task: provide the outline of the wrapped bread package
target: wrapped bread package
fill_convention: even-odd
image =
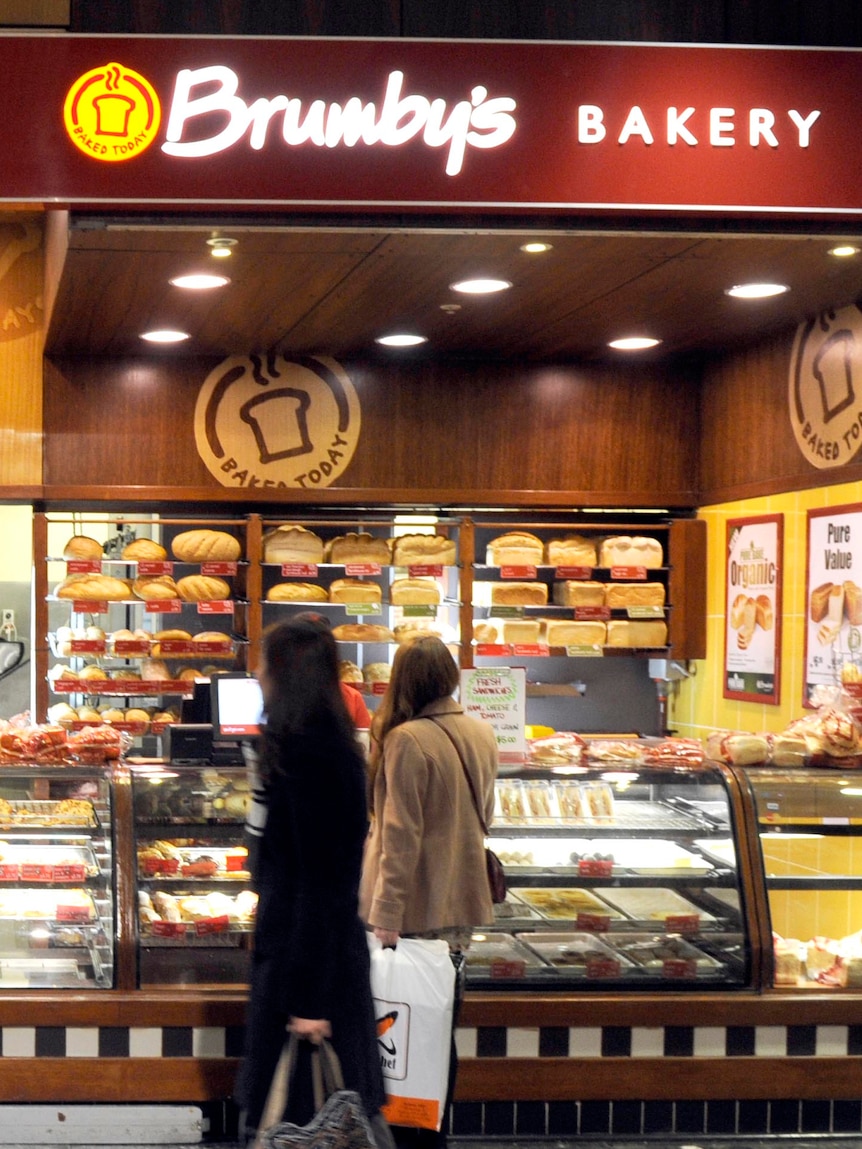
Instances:
[[[177,560],[188,562],[237,561],[241,554],[241,546],[238,540],[226,532],[209,529],[198,529],[181,533],[174,538],[171,544],[172,553]]]
[[[597,565],[597,551],[596,542],[578,535],[570,535],[563,538],[550,540],[547,544],[547,562],[553,566],[566,566],[587,567],[591,568]]]
[[[383,537],[374,536],[366,532],[351,532],[343,536],[336,536],[325,545],[325,560],[334,564],[343,564],[362,563],[385,565],[390,563],[390,551],[389,540]]]
[[[393,542],[392,557],[393,564],[399,566],[432,565],[454,565],[456,561],[456,542],[441,535],[411,534],[397,537]]]
[[[488,544],[486,550],[486,564],[497,566],[533,566],[542,564],[544,555],[544,543],[536,536],[527,532],[510,532],[492,539]]]
[[[268,563],[299,563],[316,565],[323,562],[324,552],[323,540],[315,533],[300,525],[283,525],[263,534],[263,562]]]
[[[230,585],[224,580],[215,576],[197,575],[190,575],[178,580],[176,586],[179,597],[183,600],[189,602],[200,602],[225,600],[230,598]]]
[[[605,587],[602,583],[590,581],[565,580],[553,582],[553,602],[558,605],[575,607],[582,606],[601,606],[605,604]]]
[[[328,591],[320,585],[306,582],[284,582],[273,585],[266,594],[266,600],[273,602],[307,602],[311,601],[324,602],[328,601]]]
[[[56,595],[60,598],[76,600],[109,601],[121,601],[133,598],[132,588],[127,581],[102,573],[92,573],[68,576],[56,589]]]
[[[662,568],[664,558],[662,545],[655,538],[639,536],[614,536],[604,540],[601,545],[600,566],[605,567],[643,567],[649,569]]]
[[[491,605],[546,605],[548,600],[548,588],[546,583],[538,581],[530,582],[496,582],[491,584]]]
[[[73,535],[64,546],[63,558],[69,560],[101,560],[103,556],[103,548],[101,543],[91,537],[82,535]]]
[[[663,620],[612,620],[607,623],[607,635],[606,642],[608,646],[617,647],[662,647],[667,645],[667,625]]]
[[[415,578],[400,578],[393,581],[390,588],[390,602],[395,605],[438,605],[442,599],[439,585],[431,579]]]
[[[130,561],[163,561],[167,559],[167,550],[160,544],[151,539],[145,538],[140,538],[134,540],[125,546],[121,554],[122,559]]]
[[[579,621],[544,619],[542,623],[542,641],[550,646],[597,645],[604,645],[606,640],[606,626],[604,622],[599,620],[591,620]]]
[[[666,595],[664,584],[657,582],[643,582],[641,583],[609,583],[605,588],[605,605],[611,608],[625,608],[637,606],[664,606]]]
[[[382,600],[382,592],[379,584],[365,580],[346,578],[334,580],[329,589],[329,601],[333,603],[356,604],[379,604]]]

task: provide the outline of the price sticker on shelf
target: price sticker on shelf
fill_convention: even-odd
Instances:
[[[114,641],[113,648],[115,655],[122,656],[146,656],[149,654],[150,646],[149,640],[143,639],[118,639]]]
[[[378,615],[382,614],[382,608],[380,604],[367,602],[365,603],[349,603],[344,605],[345,614],[349,616],[355,616]]]
[[[577,914],[576,921],[576,929],[580,931],[599,932],[607,932],[610,928],[610,916],[599,912],[592,912],[582,911]]]
[[[105,639],[72,639],[70,642],[70,650],[71,654],[101,654],[105,653],[106,647]]]
[[[151,929],[154,936],[170,938],[177,938],[184,937],[186,933],[186,923],[182,922],[175,922],[163,920],[158,920],[151,923]]]
[[[662,964],[662,975],[667,978],[695,978],[697,975],[697,963],[694,959],[673,958],[671,959],[665,959]]]
[[[620,965],[619,961],[611,956],[608,957],[592,958],[587,959],[585,966],[586,976],[591,979],[608,978],[614,978],[620,975]]]
[[[597,644],[567,644],[565,648],[566,656],[572,658],[595,657],[603,657],[603,648]]]
[[[22,880],[35,883],[48,883],[54,881],[54,866],[49,864],[21,863],[21,876]]]
[[[504,566],[500,568],[500,575],[501,579],[527,580],[535,580],[537,577],[537,568],[533,565],[528,566]]]
[[[613,861],[609,860],[589,859],[581,859],[578,863],[578,872],[580,876],[587,877],[596,877],[600,878],[611,877],[613,873]]]
[[[240,854],[229,854],[225,856],[225,870],[232,873],[241,872],[246,870],[248,865],[248,856]]]
[[[303,578],[318,578],[318,564],[291,562],[281,564],[281,576],[288,578],[294,577]]]
[[[477,643],[475,649],[476,655],[480,657],[507,657],[511,652],[511,647],[507,644]]]
[[[526,962],[521,959],[515,959],[493,958],[490,963],[490,974],[493,979],[498,979],[515,978],[519,979],[524,977],[526,972]]]
[[[593,573],[593,569],[589,567],[579,566],[560,566],[555,569],[554,576],[555,580],[588,581],[592,579]]]
[[[512,645],[512,652],[515,657],[549,657],[550,651],[548,646],[543,644],[536,644],[516,643]]]
[[[525,610],[523,605],[500,605],[494,607],[494,613],[496,617],[504,619],[516,619],[525,617]]]
[[[664,607],[657,605],[643,605],[641,606],[630,606],[626,608],[627,616],[632,619],[645,619],[658,618],[663,619],[665,616]]]
[[[688,934],[695,934],[699,932],[700,926],[700,915],[696,913],[690,914],[669,914],[664,917],[664,928],[667,933]]]
[[[174,570],[174,563],[171,561],[147,560],[140,560],[137,567],[139,575],[155,576],[172,575]]]
[[[175,654],[187,654],[191,653],[195,650],[195,646],[190,639],[164,639],[159,641],[159,652],[164,655]]]
[[[0,863],[0,881],[20,881],[20,866],[16,863]]]
[[[56,908],[56,920],[59,922],[88,922],[91,917],[91,912],[89,907],[85,905],[66,905],[58,904]]]
[[[109,607],[107,600],[73,600],[72,605],[72,611],[75,613],[80,613],[101,614],[108,613]]]
[[[233,600],[213,600],[215,601],[201,602],[197,603],[197,613],[203,615],[230,614],[234,614],[234,604]]]
[[[615,566],[610,568],[610,577],[615,580],[634,581],[646,580],[648,576],[646,568],[642,566]]]
[[[436,619],[437,613],[437,607],[432,604],[411,604],[402,607],[402,614],[404,618],[429,618]]]
[[[442,565],[434,565],[421,564],[417,565],[411,565],[407,567],[409,577],[442,577],[443,569]]]
[[[67,574],[76,574],[97,573],[101,572],[101,560],[73,559],[66,563]]]
[[[183,604],[181,600],[177,599],[170,599],[168,600],[147,600],[145,603],[145,610],[150,613],[167,614],[176,614],[181,613]]]
[[[574,608],[573,617],[576,620],[599,620],[606,621],[611,618],[611,613],[610,608],[603,606],[579,606]]]
[[[197,920],[194,924],[196,936],[203,936],[227,932],[230,928],[230,918],[226,915]]]
[[[147,857],[141,860],[141,867],[146,875],[151,876],[156,874],[173,875],[178,873],[179,869],[179,859],[173,858],[155,858]]]
[[[69,864],[56,865],[49,867],[53,872],[52,876],[50,880],[57,883],[80,883],[84,881],[86,877],[86,873],[84,865],[80,863],[67,863]]]
[[[381,565],[378,563],[347,563],[345,566],[345,573],[347,576],[356,577],[364,575],[381,575]]]
[[[207,562],[202,562],[200,569],[202,575],[215,576],[231,576],[236,575],[238,565],[236,561],[209,561]]]

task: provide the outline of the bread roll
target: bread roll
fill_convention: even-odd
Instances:
[[[124,718],[127,722],[141,723],[149,725],[150,720],[150,716],[148,712],[141,708],[130,708],[125,711]]]
[[[391,676],[391,665],[386,662],[374,662],[368,664],[363,668],[362,675],[362,679],[366,684],[371,685],[382,683],[389,683]]]
[[[148,659],[141,662],[141,676],[144,681],[169,681],[171,678],[167,665],[162,661],[157,659]]]
[[[170,640],[185,641],[190,641],[192,637],[191,633],[185,630],[177,628],[169,628],[156,632],[153,638],[158,641]]]
[[[772,602],[768,595],[762,594],[755,599],[756,616],[756,622],[762,629],[767,630],[772,629],[774,622],[774,614]]]
[[[160,544],[148,538],[140,538],[134,540],[125,547],[121,554],[122,558],[131,561],[164,561],[167,557],[167,550]]]
[[[844,581],[844,609],[845,615],[849,623],[853,626],[857,626],[862,625],[862,589],[852,581]]]
[[[86,681],[107,681],[108,675],[106,671],[101,667],[93,665],[89,665],[81,669],[78,673],[79,680]]]
[[[334,603],[343,603],[378,604],[382,602],[382,591],[379,584],[366,580],[347,578],[333,580],[329,590],[329,602]]]
[[[324,553],[326,561],[335,564],[364,563],[385,565],[390,563],[390,544],[386,538],[373,536],[366,532],[350,532],[343,536],[338,536],[327,542]]]
[[[315,533],[300,525],[283,525],[265,533],[263,537],[263,561],[267,563],[299,563],[316,565],[323,562],[324,552],[323,540]]]
[[[544,553],[544,543],[536,536],[527,532],[509,532],[490,541],[486,549],[486,561],[489,565],[500,566],[508,565],[515,566],[533,566],[542,564]]]
[[[644,567],[648,569],[660,568],[663,564],[663,547],[655,538],[639,536],[616,536],[605,539],[602,543],[600,561],[602,567]]]
[[[500,582],[491,584],[491,605],[546,605],[548,600],[548,587],[544,582],[536,581],[534,582]]]
[[[590,645],[604,645],[606,638],[606,627],[604,622],[599,620],[575,621],[546,619],[541,621],[543,625],[541,633],[542,641],[551,646]]]
[[[555,581],[553,585],[553,602],[558,605],[575,607],[582,606],[602,606],[605,602],[605,588],[603,583],[589,581],[566,580],[562,581]]]
[[[102,715],[95,707],[85,706],[80,706],[77,711],[77,721],[86,722],[102,722]]]
[[[395,640],[393,632],[387,626],[372,624],[354,623],[352,624],[342,624],[333,628],[333,634],[337,641],[360,642],[391,642]]]
[[[811,592],[810,599],[810,617],[813,622],[818,623],[822,621],[826,616],[829,604],[829,600],[833,585],[830,581],[817,587]]]
[[[656,582],[643,582],[641,583],[609,583],[605,589],[605,605],[611,608],[626,608],[632,606],[664,606],[666,595],[664,584]]]
[[[594,567],[597,563],[597,551],[596,542],[578,535],[570,535],[563,538],[550,540],[547,545],[547,560],[550,565],[556,566]]]
[[[357,664],[349,660],[341,659],[338,663],[338,673],[340,681],[357,684],[363,683],[363,672]]]
[[[220,644],[226,646],[230,646],[232,642],[230,635],[220,631],[202,631],[192,636],[193,643],[205,643],[209,644],[214,643]]]
[[[174,538],[171,544],[172,553],[177,560],[188,562],[235,561],[241,557],[241,546],[238,540],[226,532],[209,529],[197,529],[181,533]]]
[[[503,635],[503,643],[534,644],[539,643],[541,627],[540,619],[505,619],[502,627]]]
[[[218,577],[202,575],[190,575],[177,580],[176,587],[179,597],[186,602],[200,602],[226,600],[230,598],[230,585],[225,581]]]
[[[499,643],[501,634],[502,624],[492,620],[486,620],[482,621],[476,620],[473,624],[473,635],[474,639],[477,643],[488,644],[494,644]]]
[[[90,537],[82,535],[73,535],[66,544],[63,553],[63,558],[70,560],[78,559],[87,560],[101,560],[103,556],[103,548],[101,543]]]
[[[173,578],[167,574],[159,576],[142,576],[134,580],[132,584],[132,591],[136,597],[145,601],[154,601],[171,600],[179,598],[178,588]]]
[[[87,601],[121,601],[133,598],[131,587],[127,581],[102,573],[70,575],[57,587],[56,594],[58,598]]]
[[[196,667],[184,667],[176,677],[180,681],[194,681],[199,678],[203,677],[201,670]]]
[[[456,542],[441,535],[410,534],[397,537],[393,542],[392,563],[398,566],[431,565],[454,565],[456,561]]]
[[[269,589],[266,595],[266,600],[273,602],[303,602],[312,601],[325,602],[328,598],[326,589],[320,585],[306,582],[286,582],[276,584]]]
[[[664,621],[656,620],[612,620],[607,623],[607,635],[606,642],[608,646],[619,647],[661,647],[667,645],[667,626]]]
[[[393,581],[390,588],[390,602],[395,605],[438,605],[442,599],[439,585],[431,579],[423,578],[409,578],[405,577]]]

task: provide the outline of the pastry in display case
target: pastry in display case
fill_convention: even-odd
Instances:
[[[250,951],[258,897],[250,887],[247,850],[243,843],[243,829],[251,795],[244,769],[153,765],[133,766],[132,777],[137,877],[139,980],[142,988],[153,985],[194,986],[213,984],[243,985],[248,982]]]
[[[111,786],[105,774],[80,766],[15,766],[5,763],[0,774],[0,988],[107,989],[114,986],[113,836]]]

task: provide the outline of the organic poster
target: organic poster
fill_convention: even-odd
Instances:
[[[845,665],[862,669],[862,510],[856,505],[808,511],[808,545],[805,611],[805,658],[804,703],[810,704],[812,692],[816,686],[833,685],[840,682]]]
[[[727,523],[724,697],[778,705],[780,700],[781,597],[783,550],[783,516],[781,514],[732,520]]]

